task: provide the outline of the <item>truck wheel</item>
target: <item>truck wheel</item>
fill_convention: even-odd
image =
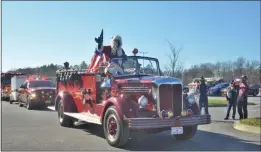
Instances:
[[[58,104],[58,111],[57,109],[58,113],[58,119],[61,126],[66,127],[72,127],[74,122],[73,120],[74,119],[69,116],[65,115],[64,114],[63,102],[60,100]]]
[[[179,135],[174,135],[176,139],[177,140],[188,140],[192,138],[196,133],[197,131],[197,126],[184,126],[183,129],[183,134]]]
[[[18,103],[19,107],[23,107],[23,105],[21,101],[19,100],[21,99],[18,99]]]
[[[33,108],[32,101],[29,99],[27,99],[26,107],[28,110],[32,110]]]
[[[258,91],[254,91],[253,94],[253,96],[257,96],[258,95]]]
[[[118,115],[114,106],[112,106],[107,109],[105,114],[103,123],[104,133],[108,143],[112,146],[116,147],[120,147],[124,146],[127,142],[129,138],[129,130],[127,124],[120,120],[119,116]]]

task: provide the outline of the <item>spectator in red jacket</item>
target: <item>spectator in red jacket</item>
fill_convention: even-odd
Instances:
[[[238,113],[240,117],[239,119],[247,119],[248,117],[247,103],[248,101],[247,102],[248,96],[248,89],[247,78],[248,80],[247,76],[244,75],[240,78],[242,78],[241,82],[239,86],[238,102]]]

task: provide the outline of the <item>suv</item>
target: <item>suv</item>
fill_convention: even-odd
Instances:
[[[170,135],[174,136],[178,140],[187,140],[193,137],[197,130],[198,125],[209,124],[211,120],[210,115],[201,115],[199,109],[198,105],[195,100],[194,95],[183,94],[183,89],[181,80],[171,77],[162,76],[158,60],[155,58],[138,56],[134,55],[126,58],[113,58],[104,73],[104,67],[100,67],[100,73],[84,72],[77,70],[61,70],[57,71],[57,95],[55,103],[50,109],[58,111],[58,121],[61,126],[73,126],[78,121],[85,121],[89,123],[95,123],[103,126],[105,137],[110,145],[116,147],[120,147],[126,144],[129,138],[130,132],[141,131],[149,133],[157,133],[166,130],[170,130]],[[120,65],[111,63],[121,63]]]

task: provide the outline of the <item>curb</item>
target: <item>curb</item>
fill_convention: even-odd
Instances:
[[[254,133],[257,134],[261,134],[261,128],[247,125],[243,124],[238,121],[235,121],[233,126],[234,128],[234,129],[246,132]]]

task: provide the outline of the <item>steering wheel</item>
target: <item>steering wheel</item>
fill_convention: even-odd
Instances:
[[[152,69],[148,68],[143,68],[143,72],[146,74],[149,74],[146,72],[151,72],[152,75],[154,72]]]
[[[105,73],[108,74],[116,75],[120,75],[124,73],[122,68],[116,63],[113,62],[109,64],[105,69]]]

